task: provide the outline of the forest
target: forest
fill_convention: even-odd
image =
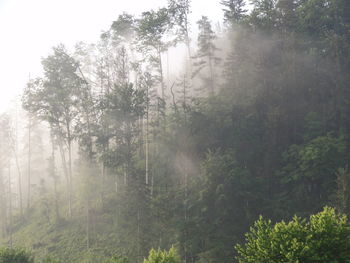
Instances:
[[[96,43],[77,43],[73,50],[62,44],[56,45],[47,57],[42,58],[43,76],[30,76],[15,114],[11,111],[0,114],[0,247],[0,257],[18,247],[20,256],[30,253],[36,262],[67,263],[144,263],[291,262],[350,262],[349,252],[341,259],[283,260],[277,255],[274,260],[262,258],[268,253],[259,250],[265,243],[243,246],[268,232],[278,236],[278,230],[302,234],[325,222],[331,224],[344,239],[350,240],[350,225],[345,222],[350,213],[350,2],[345,0],[217,0],[223,11],[222,23],[215,25],[205,15],[195,24],[191,23],[191,0],[169,0],[163,8],[146,11],[136,17],[127,13],[118,14],[110,27],[104,30]],[[325,239],[329,245],[338,238]],[[19,259],[16,263],[34,262]],[[350,241],[345,246],[350,251]],[[254,252],[261,261],[254,259]]]

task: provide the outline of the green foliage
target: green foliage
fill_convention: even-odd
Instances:
[[[113,256],[113,257],[105,261],[104,263],[127,263],[129,262],[127,258],[125,257],[117,256]]]
[[[41,263],[60,263],[62,262],[57,259],[57,258],[50,255],[49,255],[43,259]]]
[[[17,248],[0,248],[0,263],[34,263],[34,260],[32,256],[27,252],[23,249]]]
[[[173,247],[168,251],[165,250],[163,251],[159,249],[157,250],[151,249],[151,250],[147,259],[144,260],[144,263],[180,263],[182,262],[179,255],[177,253],[176,249]]]
[[[330,262],[335,263],[346,262],[350,262],[350,228],[345,215],[337,214],[333,208],[325,207],[323,211],[315,215],[312,215],[308,221],[295,217],[290,222],[286,223],[283,221],[273,225],[271,221],[265,221],[262,217],[257,221],[246,236],[246,243],[243,245],[237,245],[236,248],[239,254],[238,259],[240,263],[257,263],[262,262],[276,263],[287,262],[291,263],[298,262],[308,263],[317,262]]]

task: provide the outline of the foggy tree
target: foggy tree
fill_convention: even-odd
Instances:
[[[69,218],[72,214],[72,143],[74,138],[73,129],[74,119],[76,115],[76,106],[77,102],[76,98],[78,89],[82,83],[82,78],[77,75],[78,63],[66,53],[64,46],[59,46],[53,49],[54,53],[46,58],[42,62],[45,76],[43,79],[35,81],[33,87],[27,89],[24,95],[24,108],[41,119],[48,122],[52,127],[58,139],[62,158],[65,166],[67,166],[66,174],[68,201],[68,212]],[[68,163],[65,163],[65,155],[62,143],[65,143],[68,151]]]
[[[165,105],[165,93],[164,72],[163,68],[162,55],[169,47],[172,43],[166,40],[166,35],[169,29],[170,20],[167,8],[162,8],[156,11],[153,10],[143,13],[141,18],[137,21],[137,38],[142,47],[146,48],[145,54],[149,56],[152,65],[153,63],[159,75],[159,81],[161,89],[161,103]],[[147,49],[151,49],[154,54],[147,52]]]
[[[208,17],[202,15],[202,18],[197,22],[199,31],[198,38],[198,50],[195,56],[194,55],[195,60],[194,65],[195,66],[194,75],[201,74],[201,78],[204,80],[204,84],[208,90],[207,94],[213,95],[215,91],[215,87],[218,85],[216,77],[216,67],[221,59],[215,54],[218,50],[214,42],[217,37],[215,33],[212,29],[212,27]]]
[[[224,10],[224,22],[230,24],[231,26],[238,23],[239,22],[246,17],[246,11],[247,13],[246,6],[246,1],[244,0],[222,0],[221,3],[224,7],[223,12]]]
[[[125,13],[121,14],[123,15],[119,15],[117,20],[113,21],[111,28],[112,31],[114,36],[115,36],[117,41],[122,41],[127,42],[131,41],[135,34],[135,20],[133,16],[129,14]]]
[[[188,85],[191,89],[192,84],[191,79],[192,81],[192,60],[191,39],[190,35],[191,31],[191,27],[190,20],[189,16],[191,11],[190,8],[190,0],[168,0],[168,6],[169,12],[171,19],[171,23],[174,24],[175,32],[176,37],[177,37],[176,41],[184,42],[186,46],[187,50],[188,60],[187,64],[188,68],[186,68],[187,79]]]

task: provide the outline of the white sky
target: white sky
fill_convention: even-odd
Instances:
[[[92,42],[97,42],[101,32],[108,29],[113,21],[124,11],[136,15],[148,10],[167,5],[167,0],[0,0],[0,113],[8,108],[15,97],[20,95],[30,75],[34,77],[41,73],[41,58],[47,56],[53,46],[62,43],[71,48],[77,41]],[[220,0],[192,0],[192,12],[191,16],[193,23],[199,19],[201,15],[207,15],[213,22],[222,20]]]

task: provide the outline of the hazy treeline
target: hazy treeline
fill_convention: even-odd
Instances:
[[[169,249],[173,245],[178,247],[184,262],[226,262],[234,260],[234,245],[241,242],[250,224],[261,214],[274,220],[288,219],[295,214],[305,216],[318,211],[326,204],[334,205],[343,212],[349,214],[350,175],[348,169],[349,156],[350,102],[349,84],[350,72],[350,2],[346,0],[251,0],[249,8],[245,0],[224,0],[220,2],[224,11],[222,31],[214,30],[210,20],[204,16],[194,25],[190,24],[191,7],[189,0],[169,0],[167,7],[145,12],[138,18],[122,13],[102,35],[98,43],[90,44],[78,43],[71,53],[62,44],[53,48],[52,54],[42,60],[44,76],[29,80],[23,95],[23,109],[27,112],[24,148],[17,149],[17,129],[11,128],[11,116],[1,115],[0,154],[0,210],[3,241],[30,247],[40,256],[50,253],[67,262],[100,262],[115,253],[128,257],[131,262],[141,262],[151,248]],[[180,64],[178,56],[184,58],[181,69],[172,70],[174,64]],[[194,37],[190,30],[198,25],[198,36]],[[177,57],[168,56],[178,50]]]

